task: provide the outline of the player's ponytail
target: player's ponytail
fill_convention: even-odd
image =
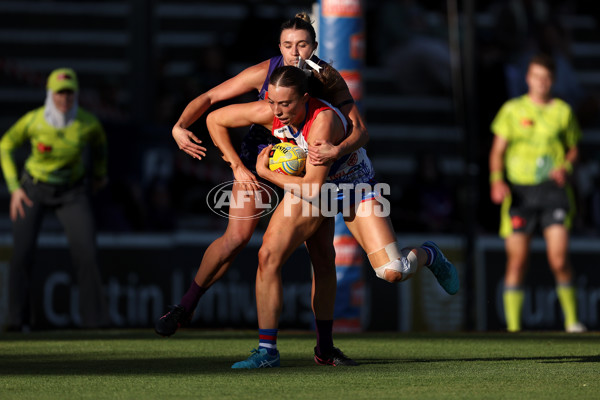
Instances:
[[[336,93],[339,91],[339,80],[342,79],[339,73],[330,65],[326,63],[322,63],[320,71],[313,70],[308,82],[309,86],[309,94],[314,97],[318,97],[327,101],[332,102]]]

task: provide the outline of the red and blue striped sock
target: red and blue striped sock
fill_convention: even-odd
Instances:
[[[427,255],[427,259],[425,265],[425,266],[429,266],[435,261],[436,253],[434,249],[428,246],[425,246],[425,245],[421,247],[426,253]]]
[[[267,350],[270,355],[275,355],[277,352],[277,339],[278,329],[259,329],[259,349],[262,348],[268,349]]]

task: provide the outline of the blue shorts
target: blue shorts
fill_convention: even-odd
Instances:
[[[343,184],[338,185],[338,190],[334,199],[337,203],[337,208],[341,213],[345,208],[352,207],[358,207],[359,203],[376,199],[383,195],[377,190],[375,190],[375,186],[378,182],[372,179],[364,183],[364,186],[359,192],[354,184],[348,186],[348,188],[344,189]]]

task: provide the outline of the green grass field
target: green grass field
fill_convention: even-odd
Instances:
[[[105,331],[54,331],[23,334],[0,334],[0,399],[217,399],[554,399],[600,399],[600,333],[576,335],[544,332],[515,334],[491,333],[412,334],[390,333],[336,334],[335,344],[360,363],[358,367],[325,367],[316,365],[311,359],[316,336],[311,332],[281,332],[278,342],[282,361],[281,368],[258,370],[230,370],[231,363],[244,359],[257,344],[257,334],[252,331],[222,331],[184,330],[169,339],[160,338],[150,330],[109,330]]]

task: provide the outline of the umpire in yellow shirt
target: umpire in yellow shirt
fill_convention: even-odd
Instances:
[[[47,95],[44,105],[25,114],[5,133],[0,142],[0,161],[5,180],[11,194],[10,217],[13,223],[13,254],[10,262],[8,327],[12,330],[26,329],[34,321],[30,321],[30,291],[34,251],[43,217],[47,211],[53,211],[63,226],[69,242],[72,261],[76,271],[79,288],[79,309],[82,327],[91,328],[106,326],[108,322],[106,301],[102,288],[97,254],[95,226],[89,197],[83,153],[89,143],[91,150],[93,169],[91,173],[94,181],[92,186],[95,191],[107,183],[107,146],[105,133],[97,118],[78,106],[78,80],[74,70],[67,68],[53,70],[47,81]],[[13,151],[25,143],[29,142],[31,152],[19,177]]]
[[[573,269],[568,259],[569,230],[575,210],[573,193],[569,184],[569,175],[578,156],[578,142],[581,137],[581,131],[569,105],[560,99],[552,97],[551,90],[554,74],[554,63],[551,57],[539,54],[530,61],[526,78],[528,93],[505,102],[492,122],[491,129],[495,136],[489,157],[491,192],[491,201],[501,205],[500,235],[504,238],[507,257],[506,271],[504,279],[504,308],[508,332],[521,331],[521,317],[524,298],[523,285],[531,238],[536,228],[541,228],[547,247],[547,258],[557,285],[557,295],[565,318],[564,323],[566,332],[583,332],[586,328],[578,321]],[[503,175],[506,169],[506,181]]]

